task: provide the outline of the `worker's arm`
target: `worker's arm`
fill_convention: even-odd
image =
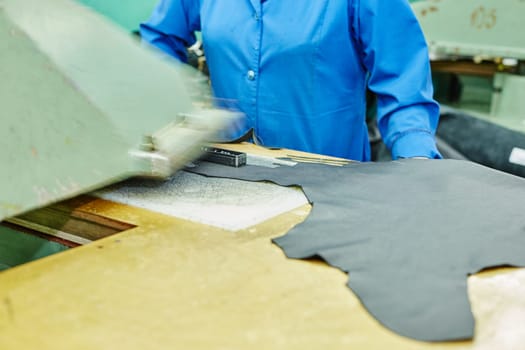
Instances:
[[[183,62],[187,62],[187,57],[186,48],[194,44],[196,40],[194,32],[200,30],[200,1],[192,0],[160,0],[156,6],[150,18],[145,22],[141,24],[140,29],[141,36],[144,41],[160,49],[167,54],[176,58]]]
[[[368,88],[378,96],[378,126],[386,145],[391,150],[393,159],[417,157],[440,158],[434,138],[439,118],[439,106],[433,99],[433,92],[427,46],[418,22],[406,0],[350,0],[352,15],[352,29],[356,39],[361,47],[362,62],[369,72]]]

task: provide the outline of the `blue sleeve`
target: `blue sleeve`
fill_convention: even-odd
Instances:
[[[391,151],[393,159],[421,156],[431,158],[441,158],[436,146],[434,137],[439,119],[439,106],[433,98],[433,91],[427,45],[419,24],[407,0],[354,0],[353,5],[354,9],[353,28],[362,56],[362,63],[369,72],[368,88],[378,96],[378,126],[386,145]]]
[[[150,18],[145,22],[140,25],[140,33],[143,41],[152,45],[158,48],[169,55],[174,57],[183,62],[187,62],[187,57],[186,48],[194,44],[196,40],[194,32],[200,30],[200,1],[196,0],[160,0],[156,6]]]

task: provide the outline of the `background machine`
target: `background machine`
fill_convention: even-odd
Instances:
[[[517,0],[500,1],[488,0],[467,1],[433,0],[414,1],[412,5],[422,27],[428,42],[431,56],[437,97],[440,101],[514,130],[525,132],[525,62],[525,36],[518,34],[525,11],[525,2]]]
[[[427,39],[430,51],[436,99],[442,104],[442,116],[437,136],[467,159],[520,176],[525,176],[525,38],[519,31],[525,11],[525,2],[518,0],[497,1],[493,0],[460,1],[440,0],[422,0],[411,3]]]

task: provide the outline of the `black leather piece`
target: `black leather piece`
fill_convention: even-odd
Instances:
[[[447,143],[452,148],[470,160],[489,167],[523,177],[525,177],[525,166],[517,164],[509,163],[509,157],[514,147],[525,149],[525,133],[515,131],[485,120],[468,115],[468,114],[450,109],[446,109],[440,118],[440,123],[437,132],[438,137]]]
[[[404,160],[384,163],[358,163],[340,167],[317,164],[299,164],[294,167],[281,166],[275,169],[252,166],[236,168],[203,162],[189,171],[208,176],[234,178],[255,181],[271,181],[283,186],[300,185],[314,207],[307,219],[283,236],[274,240],[285,252],[288,257],[298,259],[319,256],[329,264],[349,273],[348,286],[354,291],[368,311],[385,326],[402,335],[420,340],[437,341],[467,339],[473,337],[474,321],[468,300],[466,280],[468,275],[489,267],[505,265],[525,266],[525,179],[487,168],[467,161],[449,160]]]

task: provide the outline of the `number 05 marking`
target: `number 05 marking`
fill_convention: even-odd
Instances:
[[[491,29],[496,25],[497,21],[497,9],[487,9],[481,6],[472,12],[471,19],[471,25],[478,29]]]

